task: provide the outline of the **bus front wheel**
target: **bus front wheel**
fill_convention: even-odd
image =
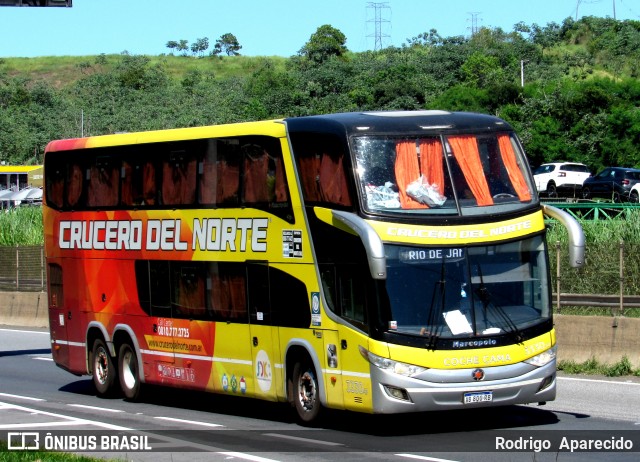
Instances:
[[[93,346],[92,355],[92,369],[93,381],[98,395],[103,396],[110,395],[113,391],[116,375],[116,370],[114,364],[107,347],[104,341],[100,339],[96,339]]]
[[[120,386],[126,399],[133,401],[137,400],[139,398],[141,390],[141,384],[139,376],[139,366],[137,357],[133,348],[127,343],[125,343],[120,347],[118,359],[118,366]]]
[[[298,416],[302,422],[309,423],[315,421],[318,417],[320,413],[321,407],[319,396],[319,386],[317,376],[313,367],[309,361],[304,361],[295,363],[292,379],[293,391],[293,400]]]

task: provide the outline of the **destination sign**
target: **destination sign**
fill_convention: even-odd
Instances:
[[[465,248],[432,248],[428,249],[424,248],[416,248],[414,249],[408,249],[400,250],[398,254],[399,260],[404,263],[440,263],[444,260],[448,262],[463,260],[465,256]]]

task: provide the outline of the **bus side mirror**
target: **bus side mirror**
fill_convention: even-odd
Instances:
[[[386,280],[386,259],[383,242],[374,229],[363,219],[353,213],[335,210],[332,210],[333,217],[350,229],[361,238],[366,251],[370,272],[373,279],[382,280]]]
[[[577,220],[572,216],[556,207],[544,204],[543,203],[542,208],[544,214],[561,222],[568,229],[569,247],[569,262],[572,267],[579,268],[583,266],[585,262],[585,237],[581,226]]]

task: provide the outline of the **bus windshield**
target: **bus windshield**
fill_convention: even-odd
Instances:
[[[353,137],[352,142],[355,153],[359,187],[365,210],[371,213],[382,214],[411,213],[450,215],[466,215],[485,214],[489,211],[505,212],[529,206],[535,198],[535,190],[530,183],[525,158],[514,135],[505,132],[479,135],[417,136],[396,136],[370,135]]]
[[[487,246],[437,248],[422,248],[399,245],[385,245],[388,266],[387,287],[391,311],[389,331],[408,334],[423,335],[435,338],[457,338],[515,334],[549,319],[551,314],[546,276],[547,270],[544,239],[540,235],[527,240]]]

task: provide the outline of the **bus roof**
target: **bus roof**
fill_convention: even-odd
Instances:
[[[51,141],[46,148],[46,152],[125,145],[218,137],[252,135],[262,135],[278,137],[286,136],[285,128],[291,132],[330,132],[350,135],[356,133],[378,133],[421,132],[428,134],[455,132],[471,132],[505,130],[512,130],[508,123],[497,117],[483,114],[463,112],[452,112],[436,110],[421,110],[417,111],[384,111],[337,113],[324,115],[305,116],[252,122],[247,122],[196,127],[113,134],[91,137],[66,139]]]
[[[467,131],[471,132],[504,130],[511,131],[511,126],[500,118],[489,115],[465,112],[452,112],[437,110],[421,110],[417,111],[390,111],[338,113],[334,114],[288,118],[284,119],[290,132],[306,131],[327,131],[351,134],[358,133],[372,133],[423,132],[431,134],[453,132],[457,133]]]
[[[46,152],[62,151],[87,148],[96,148],[114,146],[164,142],[180,140],[191,140],[216,137],[224,137],[250,135],[263,135],[277,137],[283,137],[287,134],[281,120],[274,120],[238,123],[196,127],[113,134],[91,137],[66,139],[52,141],[47,145]]]

